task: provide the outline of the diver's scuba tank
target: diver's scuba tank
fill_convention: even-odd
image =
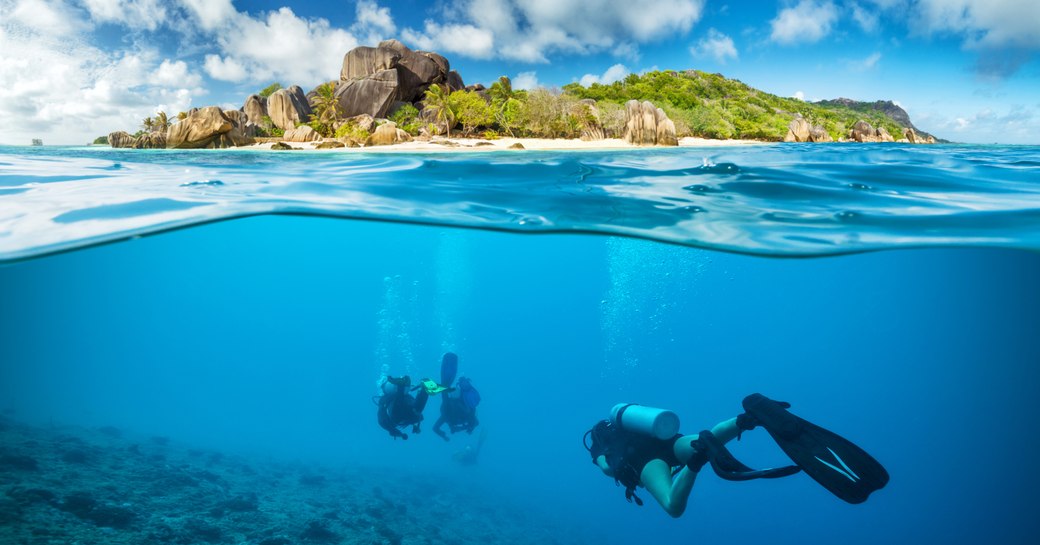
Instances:
[[[624,431],[653,437],[663,440],[669,439],[677,434],[680,426],[679,418],[676,413],[669,410],[655,408],[634,404],[621,403],[614,406],[611,411],[610,422],[615,426]]]

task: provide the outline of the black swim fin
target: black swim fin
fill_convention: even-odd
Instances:
[[[742,401],[746,414],[739,416],[741,429],[750,429],[757,426],[764,427],[788,457],[811,477],[836,496],[850,503],[857,504],[866,501],[871,493],[884,487],[889,482],[889,475],[880,463],[861,448],[841,436],[807,421],[787,411],[785,405],[772,400],[760,394],[751,394]]]
[[[777,478],[789,476],[800,471],[798,466],[789,466],[756,470],[749,467],[737,460],[715,436],[708,429],[698,433],[698,438],[693,445],[698,451],[697,459],[701,467],[705,461],[710,464],[717,475],[721,478],[732,481],[744,481],[763,478]],[[700,469],[691,467],[695,471]]]

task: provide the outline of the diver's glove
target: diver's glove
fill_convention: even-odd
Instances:
[[[703,445],[699,445],[700,439],[691,441],[691,445],[694,449],[694,454],[687,462],[686,467],[692,472],[697,473],[709,460],[709,454],[707,450]]]

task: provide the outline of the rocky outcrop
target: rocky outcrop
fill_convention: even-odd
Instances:
[[[124,131],[115,131],[117,132],[110,133],[108,137],[109,145],[113,148],[132,148],[137,139]]]
[[[167,138],[165,133],[154,132],[144,134],[137,138],[133,144],[132,147],[136,149],[162,149],[166,148]]]
[[[347,81],[366,77],[381,71],[394,69],[401,57],[400,53],[392,49],[380,47],[359,46],[346,53],[341,67],[340,80]]]
[[[809,141],[817,143],[829,142],[833,142],[833,139],[825,128],[819,125],[817,125],[810,128]]]
[[[863,120],[858,120],[853,126],[848,135],[849,139],[850,140],[858,142],[877,142],[876,129],[867,122]]]
[[[321,144],[316,145],[314,149],[328,149],[343,148],[347,146],[343,142],[334,140],[328,140],[320,143]]]
[[[407,132],[397,128],[396,124],[391,121],[379,126],[365,142],[365,147],[372,146],[389,145],[401,142],[408,142],[412,140],[411,136]]]
[[[797,115],[788,125],[789,130],[783,141],[785,142],[808,142],[811,138],[811,128],[808,122],[800,115]]]
[[[448,74],[446,78],[446,83],[450,91],[454,92],[455,91],[464,89],[465,85],[461,76],[457,71],[452,70]]]
[[[397,100],[398,86],[398,69],[385,69],[363,78],[341,81],[336,88],[335,96],[341,109],[341,116],[350,117],[365,114],[375,117],[385,117],[391,105]]]
[[[428,88],[431,84],[439,84],[445,82],[449,66],[447,59],[437,54],[411,50],[398,40],[387,40],[379,44],[379,49],[389,49],[399,54],[396,67],[398,74],[398,96],[401,101],[414,102],[421,99]]]
[[[178,123],[171,126],[166,134],[166,147],[178,149],[211,148],[221,148],[254,144],[254,139],[246,134],[246,127],[238,121],[244,117],[244,112],[234,111],[226,113],[217,107],[212,106],[197,110]]]
[[[299,127],[291,129],[285,131],[283,137],[283,141],[296,142],[309,142],[321,140],[321,136],[311,127],[306,125],[302,125]]]
[[[248,96],[241,110],[246,114],[248,121],[256,125],[261,126],[264,122],[263,118],[268,115],[267,98],[256,94]]]
[[[606,138],[606,134],[601,122],[599,110],[596,106],[595,100],[589,99],[582,99],[572,113],[580,120],[581,130],[581,134],[580,139],[584,141],[591,141],[602,140]]]
[[[651,102],[645,101],[641,103],[635,100],[631,100],[626,103],[625,140],[635,145],[651,145],[674,146],[679,144],[676,137],[674,124],[660,108],[656,108]]]
[[[268,114],[275,126],[284,130],[295,128],[298,123],[309,121],[312,111],[303,89],[295,85],[289,88],[276,91],[269,97],[267,105],[268,109]]]
[[[894,139],[888,131],[883,127],[878,127],[875,134],[877,142],[894,142]]]

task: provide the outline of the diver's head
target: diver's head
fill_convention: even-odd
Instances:
[[[458,360],[458,356],[452,352],[446,352],[442,358],[442,364],[457,364]]]
[[[461,390],[467,390],[473,388],[470,380],[466,377],[460,377],[457,382],[458,388]]]
[[[395,395],[399,390],[399,386],[390,381],[386,379],[381,385],[381,389],[384,395]]]

